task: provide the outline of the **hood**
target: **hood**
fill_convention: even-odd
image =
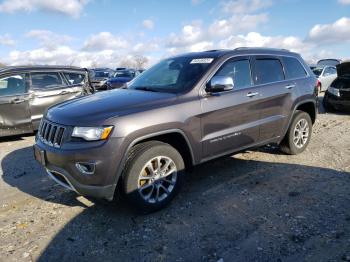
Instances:
[[[108,81],[112,83],[126,83],[132,80],[132,78],[130,77],[117,77],[113,78],[110,78]]]
[[[167,104],[171,101],[177,99],[175,94],[123,89],[115,89],[67,101],[52,107],[47,111],[46,118],[53,122],[65,125],[71,125],[90,126],[103,124],[105,120],[114,117],[140,111],[145,108],[149,108]]]
[[[340,64],[339,63],[336,67],[337,69],[337,73],[338,77],[342,77],[346,75],[350,77],[350,61],[346,62],[344,62]]]

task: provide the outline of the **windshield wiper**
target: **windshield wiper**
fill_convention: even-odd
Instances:
[[[154,92],[158,92],[158,90],[148,87],[136,87],[133,89],[138,90],[147,91]]]

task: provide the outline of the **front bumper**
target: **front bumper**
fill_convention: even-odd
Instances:
[[[67,188],[76,192],[81,195],[112,200],[113,198],[116,186],[118,180],[117,173],[122,156],[119,152],[115,150],[119,145],[120,139],[110,139],[100,145],[90,148],[89,147],[65,150],[61,148],[57,148],[43,143],[40,139],[37,139],[36,144],[34,147],[34,154],[39,163],[44,166],[49,176],[59,184]],[[94,165],[94,172],[91,174],[85,174],[75,166],[78,163],[88,163]]]

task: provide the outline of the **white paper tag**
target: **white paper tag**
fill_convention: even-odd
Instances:
[[[189,63],[192,64],[209,64],[215,59],[211,58],[201,58],[199,59],[194,59]]]

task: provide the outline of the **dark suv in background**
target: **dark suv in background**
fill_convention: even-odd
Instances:
[[[81,68],[73,67],[45,66],[23,66],[19,67],[6,67],[0,69],[0,137],[19,134],[30,133],[37,129],[43,115],[47,108],[53,105],[76,97],[90,91],[87,70]]]
[[[299,55],[285,50],[244,48],[232,50],[217,50],[186,54],[163,60],[133,80],[126,89],[112,90],[85,97],[50,108],[41,123],[34,149],[36,159],[46,168],[48,175],[58,183],[83,195],[105,198],[112,200],[116,191],[120,191],[138,208],[145,211],[153,211],[164,207],[177,193],[183,181],[186,168],[226,155],[246,149],[273,143],[280,145],[283,152],[290,154],[297,154],[303,152],[310,141],[313,124],[316,118],[316,78]]]

